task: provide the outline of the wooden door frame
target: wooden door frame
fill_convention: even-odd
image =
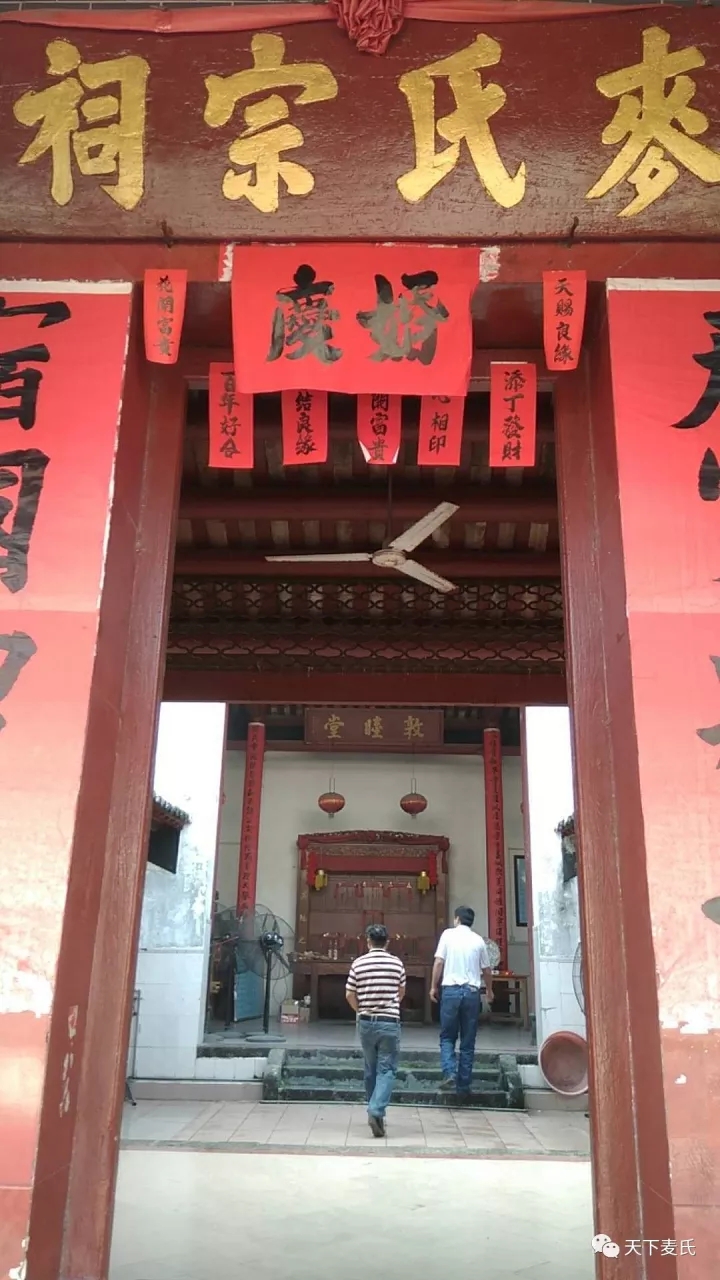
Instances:
[[[595,1231],[607,1233],[623,1247],[626,1240],[661,1239],[671,1235],[672,1195],[662,1072],[660,1031],[634,716],[606,306],[604,295],[588,320],[584,354],[578,371],[560,377],[555,390],[555,420],[567,674],[573,738],[579,841],[579,883],[584,980],[590,1061],[590,1103]],[[677,1277],[677,1263],[668,1257],[632,1255],[623,1259],[623,1280]],[[597,1274],[605,1280],[617,1275],[618,1260],[598,1255]]]
[[[597,1229],[612,1232],[616,1240],[667,1236],[667,1206],[671,1202],[654,971],[632,706],[608,351],[603,313],[588,329],[588,356],[577,373],[563,375],[556,386],[556,427],[570,697],[574,727],[579,823],[584,862],[580,878],[584,930],[591,1071],[594,1194]],[[138,921],[142,894],[148,779],[152,762],[152,727],[160,686],[181,455],[178,423],[184,419],[184,381],[173,371],[146,371],[150,399],[142,505],[137,527],[138,546],[145,549],[135,568],[129,645],[117,661],[124,666],[124,703],[105,855],[98,937],[89,999],[86,1045],[78,1088],[78,1119],[63,1228],[61,1274],[64,1280],[107,1276]],[[633,1280],[654,1276],[658,1259],[636,1258],[624,1262],[623,1277]],[[615,1259],[598,1259],[599,1276],[610,1278],[617,1270]],[[673,1280],[677,1269],[663,1257],[662,1276]],[[107,946],[109,937],[122,943],[114,957]],[[144,750],[137,760],[138,727]]]

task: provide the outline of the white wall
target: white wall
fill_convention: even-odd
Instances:
[[[478,931],[484,932],[487,922],[483,763],[480,756],[407,757],[387,754],[336,754],[334,758],[316,753],[267,751],[265,755],[259,845],[257,901],[274,911],[294,928],[296,919],[298,834],[332,830],[382,829],[448,836],[451,846],[449,857],[449,908],[463,903],[475,907]],[[518,973],[528,973],[527,930],[515,928],[512,854],[523,852],[522,787],[520,757],[505,757],[503,767],[509,934],[509,966]],[[233,750],[226,754],[217,885],[221,904],[233,907],[236,895],[245,753]],[[346,797],[346,808],[331,821],[319,810],[316,799],[328,789],[331,768],[337,790]],[[398,807],[401,796],[410,790],[412,776],[428,801],[428,810],[413,821]]]
[[[140,1078],[192,1078],[195,1073],[196,1051],[204,1031],[210,922],[218,827],[225,732],[225,704],[169,703],[161,706],[153,788],[161,798],[189,814],[191,821],[181,834],[177,871],[173,874],[148,863],[140,929],[140,945],[135,984],[140,993],[135,1073]]]
[[[569,709],[565,707],[528,707],[525,711],[526,756],[528,781],[528,816],[532,886],[535,999],[538,1044],[557,1030],[573,1030],[585,1036],[585,1019],[574,993],[572,975],[574,957],[580,938],[580,930],[577,877],[563,885],[561,840],[554,829],[574,812],[573,773]]]

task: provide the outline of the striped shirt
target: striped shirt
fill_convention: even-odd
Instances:
[[[406,981],[405,970],[401,959],[380,948],[373,948],[352,962],[346,985],[346,992],[356,994],[359,1015],[383,1015],[399,1020],[400,1014],[399,994]]]

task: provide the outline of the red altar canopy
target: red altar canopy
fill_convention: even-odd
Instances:
[[[240,245],[234,251],[232,287],[233,344],[239,391],[252,394],[301,388],[355,394],[464,396],[468,389],[472,351],[470,299],[479,276],[476,249],[416,245],[317,245],[306,246]]]

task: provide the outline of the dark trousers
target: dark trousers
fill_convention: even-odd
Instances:
[[[441,1068],[445,1078],[455,1080],[458,1093],[470,1093],[475,1043],[481,1005],[480,991],[475,987],[467,986],[444,986],[441,990],[440,1017],[440,1034]],[[459,1052],[456,1058],[456,1044],[459,1037]]]

